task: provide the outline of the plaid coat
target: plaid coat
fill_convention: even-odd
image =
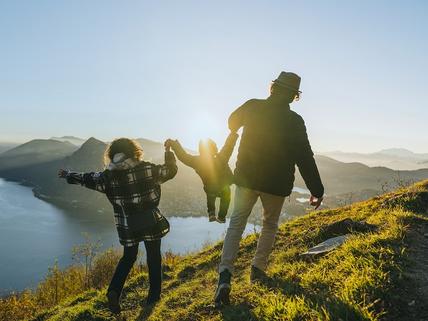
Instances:
[[[159,239],[166,235],[169,231],[169,224],[165,217],[161,214],[158,208],[161,195],[161,184],[174,177],[177,173],[177,169],[175,157],[172,152],[165,152],[165,165],[156,165],[148,162],[131,159],[121,159],[117,162],[111,163],[107,169],[101,172],[82,173],[68,172],[66,178],[68,183],[73,184],[79,184],[86,187],[106,194],[106,195],[113,207],[116,226],[118,232],[120,243],[125,246],[132,246],[137,244],[142,241],[150,241]]]

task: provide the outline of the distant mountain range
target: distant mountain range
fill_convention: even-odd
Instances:
[[[68,139],[61,137],[61,139],[33,140],[0,154],[0,177],[33,185],[36,196],[63,207],[70,207],[82,209],[90,209],[94,212],[110,211],[110,205],[102,194],[67,184],[62,180],[57,178],[57,169],[64,168],[79,171],[96,171],[103,168],[103,154],[108,144],[93,137],[77,146],[69,141],[75,141],[75,137]],[[317,155],[316,159],[326,190],[327,197],[325,203],[330,206],[338,206],[352,194],[353,201],[370,197],[378,193],[383,189],[390,188],[404,183],[428,178],[428,169],[399,171],[383,167],[370,167],[361,163],[346,163],[321,155]],[[164,185],[161,209],[165,211],[167,215],[205,215],[205,198],[201,182],[193,170],[179,163],[179,171],[176,178]],[[145,159],[157,163],[163,162],[164,148],[162,143],[140,138],[138,140],[143,147]],[[295,214],[304,212],[307,205],[295,201],[299,194],[292,193],[293,204],[288,204],[287,211]],[[302,187],[306,186],[298,173],[296,179],[296,185]]]
[[[77,146],[81,146],[86,140],[78,137],[72,136],[64,136],[60,137],[52,137],[49,139],[53,140],[65,142],[68,142],[72,144]]]
[[[428,153],[415,153],[409,150],[401,148],[392,148],[390,149],[386,149],[373,153],[349,153],[340,151],[326,152],[321,152],[320,154],[337,160],[343,162],[359,162],[372,167],[375,166],[382,166],[398,170],[414,170],[428,167]]]
[[[14,143],[4,142],[0,142],[0,154],[15,147],[20,144]]]

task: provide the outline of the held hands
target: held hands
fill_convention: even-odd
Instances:
[[[69,172],[63,169],[59,169],[58,172],[58,177],[61,178],[66,178],[66,177],[68,173]]]
[[[171,139],[167,139],[164,143],[165,149],[168,153],[171,149],[172,145],[174,142],[175,141]]]
[[[311,206],[315,206],[315,210],[319,208],[323,200],[323,197],[320,197],[318,198],[312,195],[311,196],[309,202]]]
[[[174,149],[174,145],[179,142],[176,140],[171,139],[167,139],[164,144],[166,151],[170,151],[172,147],[172,149]]]

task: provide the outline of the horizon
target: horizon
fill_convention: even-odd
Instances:
[[[140,1],[121,5],[111,1],[61,3],[46,0],[35,3],[8,2],[0,4],[0,34],[3,40],[0,46],[3,56],[0,62],[0,108],[2,112],[1,140],[22,142],[38,137],[50,137],[59,132],[75,132],[77,136],[94,136],[106,142],[120,136],[147,137],[160,142],[168,138],[177,138],[187,146],[196,146],[200,139],[210,137],[221,145],[227,134],[227,118],[232,111],[250,98],[266,98],[271,81],[283,70],[297,72],[302,78],[302,99],[290,106],[305,119],[313,150],[371,153],[393,145],[421,153],[428,143],[424,130],[424,121],[428,116],[428,94],[425,89],[428,62],[425,58],[428,44],[423,41],[428,24],[424,16],[428,6],[426,2],[399,3],[362,1],[357,3],[272,1],[268,4],[241,2],[231,3],[222,1],[208,4],[195,1],[162,4]]]

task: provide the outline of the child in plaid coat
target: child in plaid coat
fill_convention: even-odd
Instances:
[[[121,138],[112,142],[105,152],[105,162],[107,166],[103,172],[79,173],[63,170],[59,170],[59,177],[66,179],[69,184],[77,184],[106,194],[113,207],[116,225],[120,242],[124,248],[124,253],[117,266],[109,287],[107,295],[110,309],[115,313],[120,313],[119,299],[126,279],[137,257],[139,242],[143,241],[147,252],[147,263],[149,271],[150,288],[146,304],[152,304],[160,299],[161,285],[161,238],[169,232],[169,224],[165,217],[161,214],[158,208],[161,194],[161,184],[173,178],[177,172],[176,160],[174,155],[167,147],[165,153],[165,165],[156,165],[142,160],[142,150],[140,145],[131,139]]]
[[[231,132],[227,138],[223,147],[219,152],[215,142],[210,139],[199,142],[199,156],[190,155],[186,152],[181,145],[178,140],[174,140],[168,139],[164,145],[172,148],[178,159],[186,165],[194,169],[201,179],[203,183],[207,198],[207,208],[210,222],[215,221],[225,224],[225,220],[229,206],[231,197],[230,185],[233,183],[233,175],[228,163],[239,135],[235,132]],[[216,210],[215,205],[216,198],[220,198],[220,206],[217,218],[215,214]]]

